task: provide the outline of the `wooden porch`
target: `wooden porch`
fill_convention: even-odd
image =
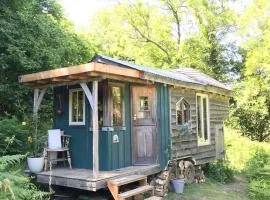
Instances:
[[[107,181],[132,175],[146,175],[146,176],[155,174],[161,171],[160,165],[156,164],[155,165],[139,166],[132,166],[118,169],[110,171],[100,171],[98,177],[96,178],[93,177],[93,171],[86,169],[79,169],[57,168],[50,171],[44,171],[36,174],[38,183],[49,184],[49,180],[51,175],[51,184],[54,185],[63,186],[73,188],[81,189],[91,191],[96,191],[103,188],[107,188]]]

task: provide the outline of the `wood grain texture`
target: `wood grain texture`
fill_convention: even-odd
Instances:
[[[197,135],[197,128],[196,105],[196,92],[200,91],[177,87],[171,87],[171,99],[170,103],[171,111],[171,155],[172,159],[176,159],[189,156],[194,158],[198,164],[206,163],[215,159],[216,157],[216,148],[221,148],[224,143],[224,138],[220,137],[216,145],[216,138],[217,125],[219,128],[219,135],[222,130],[224,120],[228,114],[228,98],[224,96],[216,94],[203,92],[208,95],[209,100],[210,120],[210,145],[198,146]],[[176,109],[176,104],[183,96],[190,105],[191,117],[190,125],[191,123],[191,134],[187,134],[183,135],[180,130],[176,122],[176,115],[174,114]],[[221,155],[225,154],[219,153]]]

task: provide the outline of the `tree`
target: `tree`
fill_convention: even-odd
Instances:
[[[239,67],[237,62],[232,55],[238,52],[239,49],[232,44],[223,44],[222,41],[227,33],[233,31],[234,24],[234,13],[228,6],[224,0],[212,1],[180,0],[161,0],[148,3],[140,1],[121,3],[118,4],[111,9],[104,10],[98,13],[92,23],[88,36],[102,53],[130,60],[135,60],[137,63],[162,68],[177,68],[183,66],[197,68],[221,80],[225,80],[228,73],[233,67]]]
[[[92,52],[90,44],[81,38],[72,30],[71,25],[63,16],[60,6],[53,0],[4,0],[0,2],[0,111],[0,118],[8,116],[15,115],[21,119],[25,117],[26,114],[30,112],[30,108],[32,99],[32,95],[30,90],[18,84],[18,75],[57,68],[88,61],[91,56]],[[51,99],[50,95],[44,99]]]
[[[237,88],[235,97],[236,103],[232,111],[232,116],[236,120],[236,124],[241,128],[242,134],[247,136],[253,140],[257,140],[261,142],[270,140],[270,39],[270,21],[269,17],[270,7],[270,2],[266,0],[253,0],[252,2],[245,12],[241,21],[241,28],[243,36],[247,38],[245,43],[243,45],[245,49],[248,53],[246,58],[244,80]]]

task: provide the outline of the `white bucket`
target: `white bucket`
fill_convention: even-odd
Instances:
[[[184,187],[184,183],[186,182],[182,179],[174,179],[172,180],[174,191],[177,193],[183,193]]]

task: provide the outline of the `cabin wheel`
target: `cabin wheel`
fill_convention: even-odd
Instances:
[[[195,168],[192,162],[188,161],[184,161],[184,169],[183,173],[184,175],[185,183],[190,184],[194,182],[195,176]]]

